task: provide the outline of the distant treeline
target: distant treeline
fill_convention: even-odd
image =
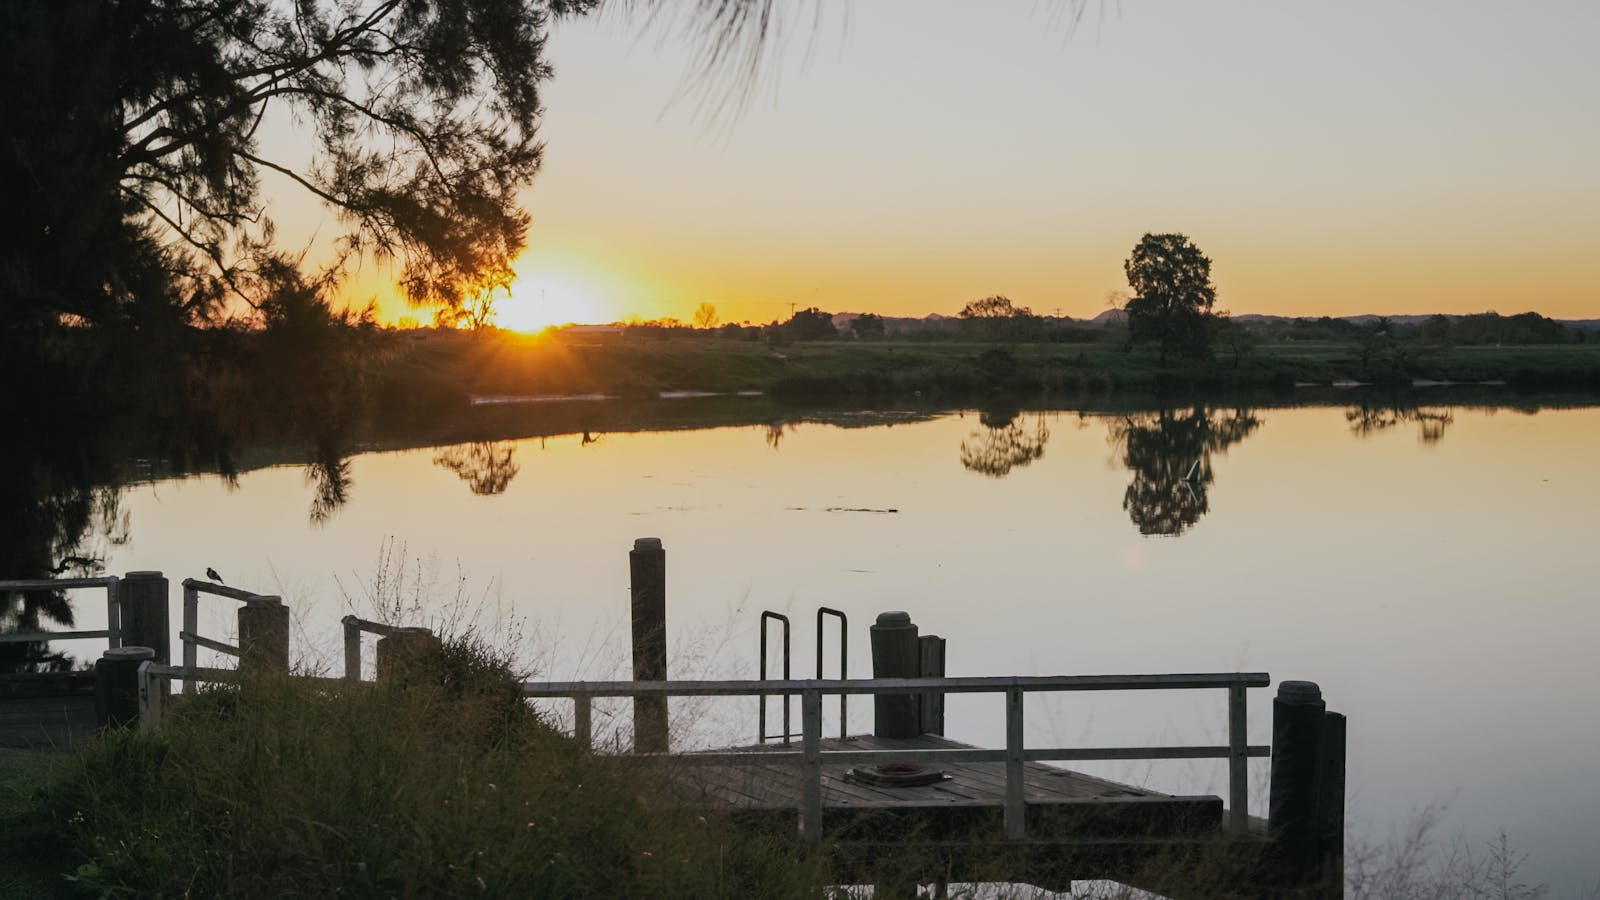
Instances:
[[[1124,318],[1114,313],[1094,319],[1040,316],[1019,307],[1005,315],[957,317],[887,317],[869,313],[830,313],[814,307],[765,324],[728,323],[702,328],[672,318],[619,324],[614,335],[658,340],[713,336],[727,340],[763,342],[773,345],[813,341],[855,340],[864,341],[899,340],[918,342],[967,341],[1086,344],[1127,342],[1129,336]],[[1267,341],[1317,341],[1357,343],[1378,331],[1396,340],[1432,345],[1519,345],[1600,343],[1600,326],[1568,324],[1534,312],[1505,315],[1486,311],[1478,314],[1395,318],[1367,316],[1351,317],[1216,317],[1217,328],[1242,328]]]
[[[1403,321],[1382,317],[1337,318],[1333,317],[1253,320],[1246,318],[1235,321],[1272,339],[1293,340],[1356,341],[1375,331],[1386,331],[1399,340],[1414,340],[1431,344],[1489,345],[1578,344],[1600,341],[1600,329],[1572,326],[1533,312],[1505,316],[1492,312],[1458,316],[1434,315],[1418,321]]]
[[[797,311],[789,320],[775,320],[765,324],[729,323],[700,328],[671,318],[617,324],[617,334],[638,338],[664,339],[713,336],[723,339],[762,342],[777,346],[801,342],[846,340],[879,341],[889,339],[928,342],[948,341],[999,340],[1029,343],[1096,343],[1126,337],[1126,329],[1116,324],[1023,314],[978,323],[953,317],[931,316],[926,318],[886,317],[871,313],[830,313],[814,308]],[[556,328],[551,331],[563,335],[568,329]],[[593,336],[592,329],[580,333]]]

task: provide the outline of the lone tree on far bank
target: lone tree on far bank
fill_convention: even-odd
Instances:
[[[837,331],[832,321],[833,315],[816,307],[811,307],[794,313],[789,321],[781,326],[785,337],[793,341],[806,341],[829,340],[837,338]]]
[[[714,305],[708,302],[703,302],[698,305],[693,315],[693,320],[696,327],[702,330],[709,330],[715,328],[719,321],[719,318]]]
[[[871,313],[862,313],[850,322],[850,331],[857,340],[878,340],[886,337],[886,326],[883,318],[879,315]]]
[[[1210,323],[1216,292],[1210,280],[1211,261],[1184,234],[1146,234],[1134,248],[1124,267],[1134,295],[1127,303],[1126,309],[1131,338],[1135,341],[1159,340],[1160,362],[1164,364],[1169,354],[1194,359],[1207,357],[1210,350]]]
[[[958,314],[965,329],[977,337],[990,340],[1017,339],[1024,336],[1039,320],[1028,307],[1015,305],[1010,299],[1002,295],[995,295],[968,302]]]

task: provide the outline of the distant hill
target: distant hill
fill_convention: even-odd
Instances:
[[[933,313],[920,318],[887,316],[882,317],[887,332],[893,334],[901,334],[942,327],[947,322],[955,318],[937,313]],[[841,333],[848,331],[852,322],[863,313],[849,312],[833,314],[832,323]]]

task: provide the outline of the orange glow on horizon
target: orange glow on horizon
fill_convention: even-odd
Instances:
[[[1600,119],[1592,115],[1593,48],[1600,4],[1398,4],[1378,29],[1360,6],[1239,4],[1239,15],[1220,15],[1208,4],[1142,4],[1081,29],[1044,27],[1028,4],[1002,4],[976,18],[962,5],[901,2],[859,4],[843,42],[822,33],[773,46],[770,94],[728,119],[710,123],[683,101],[684,76],[698,68],[691,49],[672,38],[643,42],[631,17],[572,16],[551,30],[547,53],[557,76],[542,85],[542,170],[518,201],[533,218],[510,297],[501,291],[499,325],[524,331],[561,323],[691,318],[703,302],[725,323],[785,321],[795,308],[901,317],[952,316],[973,299],[1000,293],[1037,313],[1089,319],[1107,310],[1107,294],[1127,290],[1122,263],[1145,232],[1183,232],[1211,259],[1221,310],[1296,317],[1537,312],[1554,318],[1600,318],[1594,210],[1600,203]],[[432,321],[432,310],[410,308],[388,284],[344,292],[353,306],[377,295],[381,322]],[[279,224],[310,241],[329,213],[289,198]],[[1178,82],[1188,91],[1161,116],[1131,115]],[[301,197],[298,187],[274,174],[263,177],[287,198]],[[302,141],[283,128],[273,138],[292,148]]]
[[[495,308],[495,324],[509,330],[527,333],[536,333],[550,326],[593,323],[613,320],[592,289],[580,282],[554,280],[547,277],[519,277],[509,289],[509,294],[498,299]]]

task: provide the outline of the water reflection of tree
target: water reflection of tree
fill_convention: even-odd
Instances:
[[[1346,410],[1345,417],[1353,433],[1361,437],[1368,437],[1404,423],[1417,423],[1420,444],[1435,445],[1441,441],[1448,426],[1453,423],[1453,411],[1449,409],[1425,409],[1402,398],[1392,398],[1382,401],[1365,398],[1358,404]]]
[[[166,472],[216,471],[228,485],[236,483],[240,456],[290,439],[312,448],[306,477],[314,492],[309,515],[314,522],[326,520],[350,496],[349,453],[353,423],[360,421],[359,391],[309,354],[291,355],[271,338],[220,330],[200,336],[203,346],[177,354],[131,351],[145,345],[124,335],[76,348],[77,354],[0,335],[0,418],[9,428],[0,455],[0,579],[32,579],[102,575],[110,550],[127,541],[132,522],[121,504],[122,486],[129,477],[157,477]],[[62,591],[38,590],[0,597],[0,632],[65,631],[76,625],[72,606]],[[0,644],[0,672],[63,670],[73,661],[41,643]],[[311,350],[327,350],[307,340]]]
[[[434,464],[452,471],[467,483],[473,494],[485,496],[499,494],[505,491],[521,467],[515,462],[516,446],[512,441],[481,441],[447,448],[434,457]]]
[[[773,450],[778,450],[785,435],[792,426],[783,420],[775,420],[768,423],[764,428],[766,444]]]
[[[7,578],[78,577],[102,574],[106,545],[127,541],[127,516],[120,508],[118,488],[73,481],[69,473],[43,473],[46,479],[29,487],[10,477],[0,489],[0,504],[8,513],[0,518],[0,563]],[[56,590],[31,590],[0,597],[0,632],[11,633],[70,627],[75,624],[74,612],[63,591]],[[42,642],[0,644],[0,672],[61,671],[71,667],[71,659]],[[0,466],[14,462],[8,454]]]
[[[1122,461],[1135,475],[1125,493],[1123,507],[1143,535],[1180,535],[1209,511],[1208,488],[1214,479],[1211,457],[1245,438],[1261,426],[1261,420],[1245,408],[1219,413],[1198,405],[1186,409],[1164,408],[1156,412],[1127,415],[1111,423],[1109,437],[1120,450]]]
[[[1035,416],[1031,426],[1021,423],[1018,409],[1008,407],[998,407],[980,412],[979,419],[980,428],[971,432],[960,444],[961,463],[967,470],[993,478],[1003,478],[1016,468],[1024,467],[1041,458],[1050,435],[1042,416]]]
[[[128,522],[106,453],[100,452],[105,436],[85,426],[96,409],[74,379],[63,379],[49,362],[20,352],[0,354],[0,414],[12,430],[0,447],[0,578],[78,577],[100,574],[108,547],[127,541]],[[0,597],[0,632],[24,632],[73,627],[75,616],[64,593],[57,590],[33,590]],[[0,672],[61,671],[70,667],[70,658],[42,643],[0,643]]]
[[[312,523],[320,525],[326,523],[333,514],[347,502],[351,485],[349,460],[338,454],[326,454],[318,452],[306,469],[306,481],[314,490],[308,517]]]

